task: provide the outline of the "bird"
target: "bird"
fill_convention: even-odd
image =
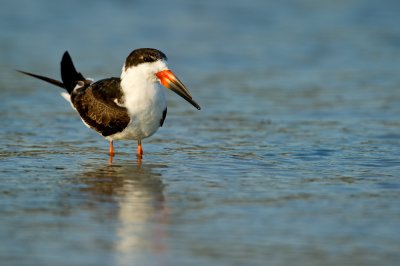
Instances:
[[[194,101],[188,89],[168,67],[167,62],[167,56],[159,50],[152,48],[140,48],[132,51],[127,57],[123,65],[120,77],[111,77],[95,81],[89,78],[85,78],[75,67],[68,51],[63,54],[61,62],[61,81],[44,76],[20,70],[18,72],[41,80],[65,89],[61,94],[79,114],[82,121],[86,126],[96,131],[109,141],[110,164],[115,153],[113,142],[117,140],[137,140],[137,157],[140,161],[143,156],[142,140],[151,136],[163,125],[167,114],[167,105],[164,87],[173,91],[199,110],[202,108]]]

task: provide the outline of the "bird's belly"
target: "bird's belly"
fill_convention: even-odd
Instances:
[[[163,114],[164,109],[155,107],[153,108],[149,108],[145,110],[131,114],[131,121],[125,129],[121,132],[108,136],[107,139],[112,140],[116,140],[131,139],[140,140],[151,136],[157,131],[160,126],[161,121]]]

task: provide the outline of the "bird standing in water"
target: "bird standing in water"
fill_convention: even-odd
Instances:
[[[126,59],[122,69],[121,77],[113,77],[100,80],[95,82],[90,79],[84,78],[82,74],[76,71],[69,53],[65,51],[61,63],[61,74],[62,82],[54,79],[23,71],[18,71],[24,74],[43,80],[66,90],[62,94],[79,114],[84,124],[90,128],[95,130],[107,139],[109,144],[110,163],[115,153],[113,145],[113,140],[123,140],[132,139],[137,140],[137,156],[140,160],[143,155],[142,140],[151,136],[163,125],[167,112],[166,94],[159,84],[175,92],[199,110],[200,106],[194,101],[188,90],[184,85],[167,66],[167,57],[163,52],[150,48],[142,48],[132,51]]]

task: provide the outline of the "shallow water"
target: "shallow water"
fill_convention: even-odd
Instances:
[[[0,221],[0,259],[4,265],[395,265],[400,261],[400,175],[400,34],[398,12],[400,5],[395,1],[369,3],[365,1],[287,1],[281,2],[251,1],[203,2],[159,1],[151,5],[137,1],[70,1],[66,2],[17,0],[7,4],[0,10],[0,92],[3,103],[0,107],[1,126]],[[168,93],[169,107],[165,124],[155,135],[143,142],[145,155],[140,165],[135,158],[135,141],[117,142],[113,165],[108,164],[108,143],[95,133],[87,129],[67,103],[58,95],[60,90],[13,72],[17,68],[58,78],[61,54],[68,48],[78,69],[85,75],[96,79],[118,75],[124,59],[131,50],[138,47],[157,47],[168,55],[171,68],[189,88],[203,110],[198,111],[175,95]]]

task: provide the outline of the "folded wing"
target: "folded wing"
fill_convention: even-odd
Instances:
[[[73,105],[79,113],[83,121],[89,126],[104,136],[108,136],[123,131],[131,121],[126,108],[122,106],[123,101],[123,97],[120,85],[120,78],[110,78],[108,79],[104,79],[91,84],[86,84],[82,83],[76,87],[74,89],[71,93],[71,101]]]

